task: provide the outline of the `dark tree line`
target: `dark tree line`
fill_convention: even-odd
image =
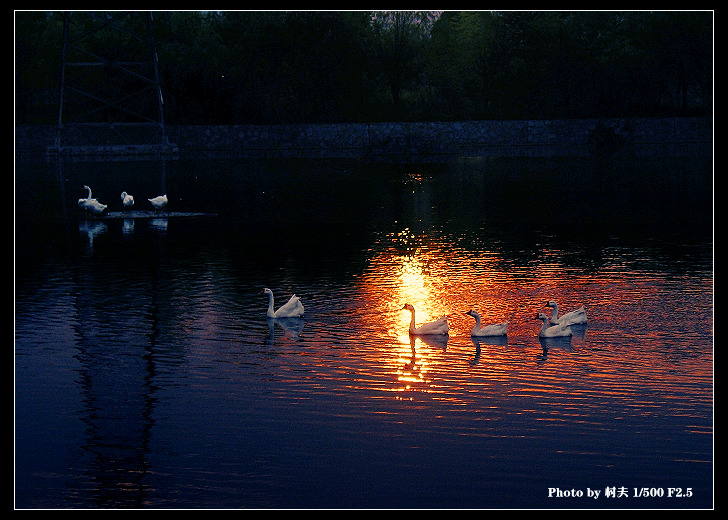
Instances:
[[[711,115],[713,108],[713,13],[709,11],[609,11],[473,12],[256,11],[203,12],[178,11],[152,13],[167,124],[247,124],[506,119],[529,119]],[[16,124],[57,123],[64,15],[60,12],[15,12],[15,78]],[[98,35],[89,44],[100,54],[123,46],[118,32]],[[122,91],[128,86],[118,79],[104,82],[103,70],[98,72],[102,84]],[[70,21],[83,24],[81,13],[72,13]]]

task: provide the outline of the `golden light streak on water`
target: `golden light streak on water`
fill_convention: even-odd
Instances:
[[[659,302],[675,290],[670,286],[654,286],[653,278],[618,266],[595,272],[569,267],[565,261],[565,252],[557,248],[544,248],[537,261],[513,263],[498,248],[468,248],[471,237],[440,237],[406,228],[383,237],[358,281],[357,290],[367,312],[360,315],[363,329],[382,332],[390,340],[386,347],[371,348],[370,380],[386,382],[376,388],[389,392],[398,400],[410,400],[424,394],[455,409],[472,402],[473,396],[491,392],[498,396],[539,403],[550,411],[540,418],[551,421],[555,412],[562,420],[588,421],[588,414],[625,400],[625,407],[650,415],[652,407],[634,398],[641,393],[640,382],[648,380],[669,386],[682,384],[671,375],[669,362],[655,358],[651,352],[609,354],[612,342],[650,344],[657,348],[675,332],[650,325],[661,306],[672,313],[672,301]],[[551,298],[561,302],[561,314],[585,304],[592,317],[590,325],[575,327],[572,339],[540,341],[537,336],[541,325],[534,317]],[[446,314],[451,328],[449,337],[409,337],[410,312],[401,310],[406,302],[415,306],[417,326]],[[473,307],[481,313],[484,324],[510,320],[509,338],[472,340],[469,333],[475,321],[463,313]],[[619,364],[594,367],[588,363],[594,352],[601,356],[619,355]],[[579,386],[590,380],[586,390]]]

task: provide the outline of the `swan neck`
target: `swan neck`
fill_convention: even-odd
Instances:
[[[543,318],[543,323],[541,331],[542,332],[547,331],[545,330],[549,328],[548,318]]]
[[[269,305],[268,308],[268,314],[271,315],[274,313],[274,297],[272,292],[268,292]]]
[[[552,314],[552,318],[551,316],[552,321],[556,321],[558,318],[558,306],[556,303],[553,307]]]
[[[415,313],[414,309],[410,309],[411,315],[410,328],[410,332],[414,332],[416,330],[415,321]]]

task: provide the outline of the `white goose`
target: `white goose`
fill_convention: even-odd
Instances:
[[[417,328],[415,325],[415,308],[410,304],[405,304],[402,310],[409,310],[411,313],[411,320],[409,328],[409,333],[413,335],[445,335],[449,333],[449,326],[447,322],[447,317],[443,316],[435,321],[426,323]]]
[[[475,318],[475,325],[471,331],[471,336],[503,336],[507,335],[508,321],[497,324],[486,325],[481,327],[481,318],[478,312],[474,310],[471,310],[463,314],[469,315]]]
[[[97,199],[92,199],[87,202],[85,206],[87,210],[96,215],[101,215],[108,206],[100,203]]]
[[[92,197],[92,193],[90,187],[85,185],[84,188],[88,190],[88,198],[82,198],[78,200],[78,206],[86,211],[87,215],[89,212],[96,215],[102,214],[107,207],[107,205],[102,204],[96,199]]]
[[[288,302],[282,306],[278,310],[274,310],[274,298],[273,293],[270,289],[266,288],[259,294],[267,294],[269,299],[269,303],[266,316],[270,318],[281,318],[302,317],[304,313],[304,308],[299,298],[295,295],[291,296]]]
[[[127,194],[124,190],[121,194],[121,198],[123,206],[125,210],[128,209],[132,208],[134,204],[134,197],[131,195]]]
[[[559,310],[558,305],[555,301],[551,300],[547,302],[546,306],[553,308],[552,315],[550,319],[551,324],[573,325],[578,324],[586,324],[588,321],[586,311],[583,305],[578,309],[565,314],[560,317],[558,315]]]
[[[167,204],[168,200],[166,193],[165,195],[158,196],[147,200],[151,203],[155,210],[160,210],[164,208]]]
[[[546,338],[563,337],[572,336],[572,331],[569,325],[565,325],[559,324],[550,326],[548,316],[543,313],[538,313],[535,318],[543,321],[543,325],[539,333],[539,338]]]
[[[78,201],[78,205],[80,208],[84,208],[87,202],[92,199],[92,194],[90,186],[84,185],[83,188],[84,189],[88,190],[88,193],[87,198],[79,198]]]

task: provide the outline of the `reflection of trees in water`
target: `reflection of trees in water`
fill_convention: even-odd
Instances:
[[[701,159],[682,161],[654,159],[597,159],[587,158],[473,158],[445,165],[410,165],[399,173],[405,181],[397,184],[393,219],[401,229],[408,229],[422,236],[423,245],[431,243],[477,253],[485,248],[497,252],[505,268],[537,266],[547,255],[565,269],[593,272],[610,262],[609,248],[614,237],[626,238],[649,245],[644,251],[650,255],[691,256],[690,247],[670,251],[681,241],[688,243],[703,239],[710,230],[710,204],[703,203],[710,195],[710,166]],[[655,234],[664,232],[667,225],[679,240],[671,243],[653,241]]]

